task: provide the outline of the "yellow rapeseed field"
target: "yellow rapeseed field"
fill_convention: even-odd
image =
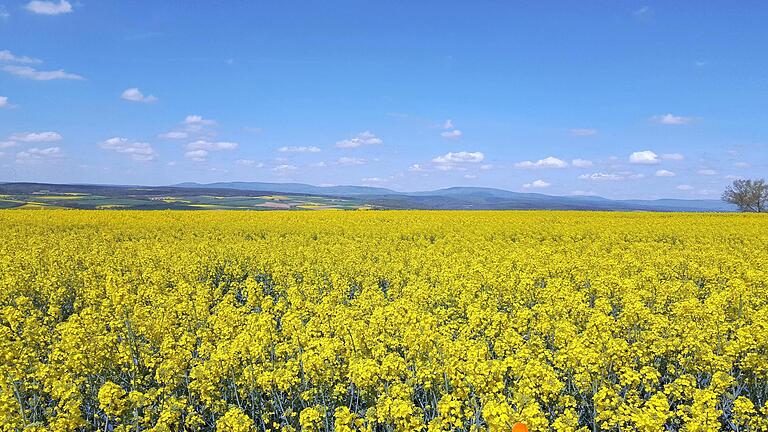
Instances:
[[[768,431],[768,218],[757,215],[542,212],[172,212],[22,210],[0,212],[0,430],[198,431],[509,431],[515,422],[524,421],[531,431]]]

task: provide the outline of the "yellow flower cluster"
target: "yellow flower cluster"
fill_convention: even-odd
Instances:
[[[550,212],[100,212],[53,210],[0,212],[0,430],[55,431],[339,431],[509,431],[516,422],[524,422],[531,431],[768,431],[768,219],[759,215]]]

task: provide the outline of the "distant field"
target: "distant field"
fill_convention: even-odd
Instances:
[[[202,431],[437,431],[508,432],[518,420],[536,432],[639,431],[766,431],[768,414],[768,220],[763,215],[571,212],[483,212],[399,211],[377,212],[107,212],[18,210],[0,212],[0,421],[3,430]],[[243,198],[210,196],[208,202],[240,206]],[[252,199],[293,205],[295,198],[272,196]],[[78,199],[33,196],[33,202],[62,203]]]
[[[203,195],[197,195],[184,190],[173,190],[179,194],[163,194],[161,190],[154,193],[138,193],[134,190],[126,190],[121,196],[84,193],[53,193],[43,189],[30,193],[0,195],[0,209],[49,209],[62,208],[75,209],[174,210],[322,210],[330,209],[350,210],[371,208],[367,204],[359,200],[342,198],[296,195],[237,195],[232,190],[228,196]]]

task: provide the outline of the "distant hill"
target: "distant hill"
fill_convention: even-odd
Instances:
[[[203,184],[192,182],[183,183],[172,185],[172,187],[197,188],[233,189],[242,190],[251,190],[270,191],[280,193],[290,193],[316,195],[329,195],[344,196],[367,195],[380,195],[399,194],[399,192],[384,188],[361,186],[317,186],[299,183],[277,183],[255,182],[223,182]]]
[[[429,191],[413,192],[400,192],[384,188],[360,186],[330,186],[326,187],[295,183],[235,182],[210,183],[212,184],[184,183],[173,186],[201,189],[207,188],[249,190],[268,190],[278,193],[297,193],[330,196],[351,197],[368,202],[376,207],[388,209],[527,209],[645,211],[731,212],[736,210],[734,206],[717,200],[693,200],[671,199],[647,200],[612,200],[597,196],[555,196],[536,193],[523,193],[494,188],[472,187],[453,187]]]

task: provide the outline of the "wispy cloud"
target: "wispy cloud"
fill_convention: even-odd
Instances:
[[[46,148],[31,148],[25,151],[20,152],[16,155],[18,160],[31,160],[50,159],[59,158],[63,156],[63,154],[60,147],[50,147]]]
[[[29,64],[38,64],[43,62],[38,59],[25,56],[18,56],[14,55],[11,51],[7,50],[0,50],[0,62],[10,63]]]
[[[383,178],[377,177],[367,177],[360,180],[365,184],[378,184],[385,183],[389,180]]]
[[[199,140],[186,144],[184,157],[196,162],[205,162],[210,153],[210,152],[234,150],[238,147],[238,143],[223,141],[218,141]]]
[[[316,153],[321,152],[321,148],[314,146],[284,146],[277,149],[279,152],[288,153]]]
[[[199,115],[187,115],[181,123],[180,127],[175,130],[160,134],[157,136],[163,139],[186,139],[192,136],[197,137],[203,136],[208,137],[215,136],[216,134],[212,127],[216,125],[216,121],[210,119],[206,119]]]
[[[441,133],[441,137],[448,139],[456,139],[462,137],[462,133],[459,129],[455,129],[450,131],[445,131]]]
[[[595,172],[597,173],[584,174],[577,177],[582,180],[599,181],[617,181],[632,180],[644,178],[643,174],[628,172],[613,173],[609,173]]]
[[[0,108],[6,108],[10,106],[9,102],[8,101],[8,97],[4,96],[0,96]]]
[[[640,18],[641,17],[646,17],[652,14],[654,10],[650,7],[646,5],[639,8],[633,11],[632,14],[636,17]]]
[[[237,148],[238,144],[233,142],[221,141],[215,142],[204,140],[197,140],[186,145],[186,149],[191,151],[198,150],[214,151],[229,150],[233,150]]]
[[[444,155],[438,156],[431,161],[438,164],[467,163],[478,163],[484,161],[485,155],[481,152],[472,152],[462,151],[460,152],[450,152]]]
[[[276,166],[272,168],[273,171],[282,174],[286,174],[286,173],[294,171],[298,169],[298,167],[293,165],[287,164],[282,164]]]
[[[560,168],[564,168],[568,166],[568,163],[558,158],[550,156],[546,158],[539,160],[535,162],[529,161],[525,161],[519,162],[514,164],[514,167],[520,169],[535,169]]]
[[[683,191],[690,191],[694,189],[692,186],[685,184],[681,184],[676,187],[676,189]]]
[[[701,169],[696,172],[700,175],[707,176],[713,176],[718,174],[718,171],[713,169]]]
[[[591,128],[575,128],[569,130],[569,134],[572,136],[579,137],[586,137],[593,136],[597,135],[599,131],[597,129]]]
[[[589,160],[581,159],[576,158],[578,159],[573,159],[571,162],[572,166],[579,168],[584,168],[591,167],[593,166],[593,162]]]
[[[684,155],[683,155],[679,153],[669,153],[661,155],[661,159],[665,160],[674,161],[681,161],[685,159]]]
[[[530,183],[523,184],[523,188],[546,188],[552,185],[548,182],[544,180],[539,179],[534,181]]]
[[[691,117],[679,116],[671,114],[664,114],[651,117],[651,121],[661,124],[668,125],[685,125],[691,123],[694,119]]]
[[[188,138],[189,134],[187,132],[181,131],[170,131],[170,132],[159,134],[158,137],[164,139],[184,139]]]
[[[209,154],[208,150],[197,149],[199,150],[193,150],[185,152],[184,157],[193,161],[198,162],[202,162],[206,161]]]
[[[677,175],[673,172],[668,170],[661,169],[656,171],[655,174],[656,177],[673,177]]]
[[[463,134],[461,130],[456,129],[451,119],[447,119],[441,126],[444,130],[441,134],[442,137],[448,139],[456,139],[460,138]]]
[[[367,163],[367,160],[361,158],[349,157],[342,157],[336,160],[337,164],[342,165],[362,165]]]
[[[122,154],[129,155],[134,161],[150,161],[156,159],[156,153],[152,146],[148,143],[131,141],[126,138],[118,137],[113,137],[102,142],[98,145],[103,149],[113,151]]]
[[[366,131],[358,134],[353,138],[337,141],[335,145],[338,148],[355,148],[360,147],[366,145],[375,145],[382,144],[383,140],[379,138],[374,134],[368,131]]]
[[[264,163],[259,162],[255,160],[247,159],[239,159],[234,162],[238,165],[250,167],[255,168],[262,168],[264,167]]]
[[[66,0],[60,0],[59,2],[38,0],[32,0],[24,8],[33,13],[45,15],[56,15],[70,13],[73,11],[72,5]]]
[[[133,102],[152,103],[157,102],[158,98],[153,95],[145,95],[137,88],[129,88],[122,92],[121,97],[122,99]]]
[[[63,137],[59,133],[51,131],[44,132],[27,132],[17,133],[10,136],[8,140],[29,143],[53,142],[61,140]]]
[[[41,81],[58,80],[84,80],[82,76],[75,74],[66,72],[63,70],[45,71],[41,71],[29,66],[7,65],[3,67],[4,71],[23,78],[28,79]]]

